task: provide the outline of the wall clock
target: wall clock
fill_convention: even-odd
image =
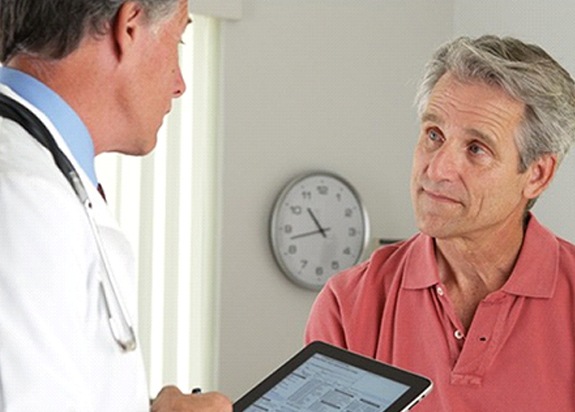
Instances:
[[[270,227],[271,246],[276,262],[288,278],[300,286],[318,291],[332,275],[359,262],[367,242],[369,227],[367,214],[358,194],[352,185],[338,175],[327,172],[312,172],[298,177],[288,182],[281,192],[274,205],[271,216]]]

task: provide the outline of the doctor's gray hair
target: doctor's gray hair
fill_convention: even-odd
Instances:
[[[556,154],[559,163],[564,158],[575,138],[575,85],[569,73],[562,67],[539,46],[524,43],[514,38],[487,35],[475,39],[461,37],[440,47],[427,64],[416,98],[417,109],[420,117],[425,110],[430,96],[435,85],[443,75],[449,72],[458,80],[464,82],[479,82],[500,87],[517,100],[526,104],[525,112],[516,140],[520,157],[519,171],[524,172],[531,163],[545,154]]]
[[[6,63],[17,54],[23,53],[45,59],[60,59],[65,57],[76,49],[85,35],[97,36],[106,33],[111,26],[120,8],[127,0],[0,0],[0,63]],[[133,0],[141,5],[150,23],[154,24],[171,15],[175,12],[180,0]]]

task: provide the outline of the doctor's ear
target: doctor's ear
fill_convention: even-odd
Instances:
[[[144,11],[142,7],[138,2],[128,1],[121,5],[111,28],[111,32],[119,59],[123,54],[127,53],[136,40],[140,33],[139,32],[143,25],[147,25],[147,19]]]
[[[551,182],[554,176],[558,166],[557,157],[555,154],[545,154],[533,162],[528,168],[526,172],[530,175],[524,189],[524,196],[529,199],[534,199],[541,195]]]

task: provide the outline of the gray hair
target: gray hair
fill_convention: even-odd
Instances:
[[[20,53],[24,53],[46,59],[61,59],[75,50],[85,35],[97,36],[106,33],[116,16],[119,9],[128,0],[0,0],[0,63],[7,63],[11,58]],[[136,0],[143,8],[151,24],[158,22],[174,13],[180,0]]]
[[[448,72],[461,81],[478,81],[501,87],[511,96],[526,105],[525,114],[516,139],[520,157],[519,171],[524,172],[531,163],[545,154],[556,154],[559,163],[564,158],[575,138],[575,85],[569,73],[564,69],[540,47],[532,44],[526,44],[515,38],[487,35],[475,39],[461,37],[440,47],[428,63],[416,97],[416,103],[419,115],[423,114],[433,88],[441,77]]]

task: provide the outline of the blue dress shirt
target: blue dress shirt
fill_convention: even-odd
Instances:
[[[5,84],[26,100],[43,112],[52,122],[67,144],[76,160],[96,187],[97,183],[94,162],[95,155],[93,142],[87,128],[71,107],[56,93],[44,84],[31,76],[15,69],[0,67],[0,83]]]

